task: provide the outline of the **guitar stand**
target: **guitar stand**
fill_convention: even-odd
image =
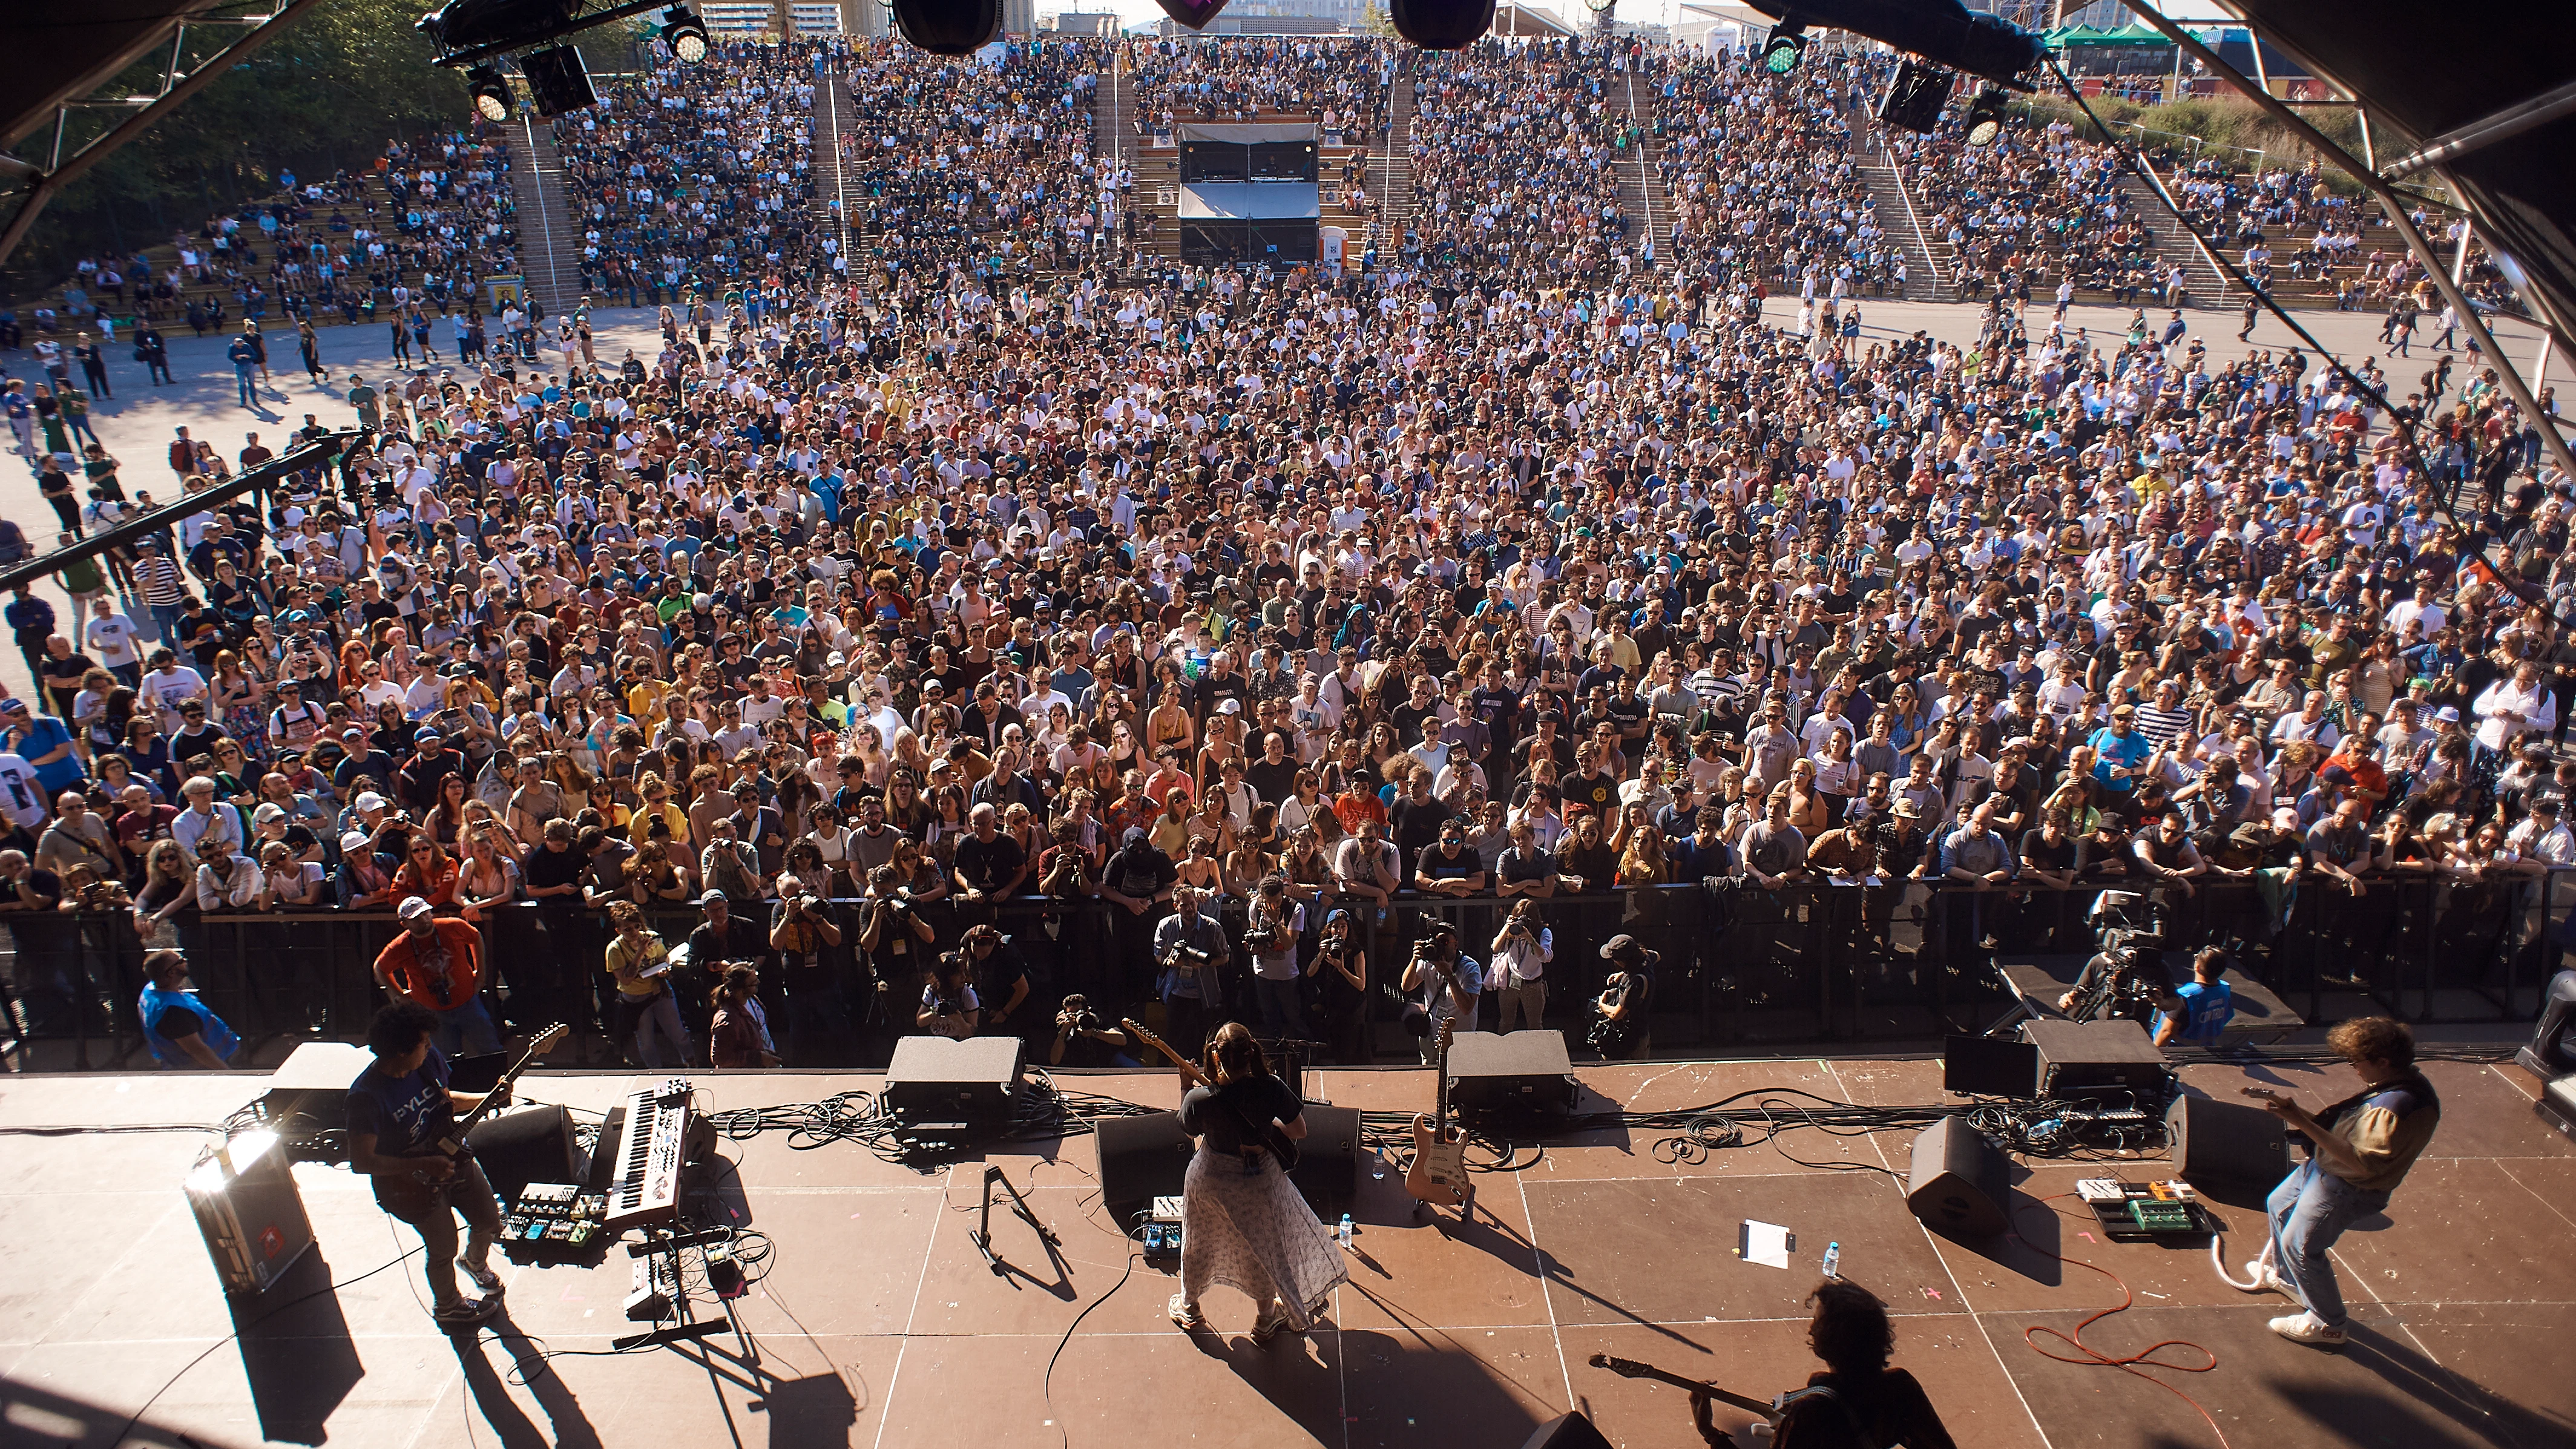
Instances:
[[[1040,1221],[1022,1196],[1009,1182],[1003,1168],[989,1163],[983,1173],[982,1197],[978,1228],[969,1232],[969,1237],[997,1276],[1004,1276],[1009,1271],[991,1247],[990,1216],[993,1205],[993,1188],[998,1183],[1011,1200],[1013,1210],[1034,1229],[1047,1246],[1050,1261],[1056,1257],[1055,1249],[1060,1246],[1061,1238]]]
[[[663,1234],[647,1226],[644,1242],[627,1246],[627,1253],[634,1258],[664,1257],[670,1281],[672,1308],[678,1322],[612,1340],[614,1350],[626,1351],[644,1347],[665,1346],[712,1337],[731,1328],[737,1333],[749,1362],[757,1363],[757,1354],[733,1318],[729,1304],[724,1304],[721,1318],[693,1319],[681,1255],[687,1248],[731,1239],[731,1231],[724,1229]]]

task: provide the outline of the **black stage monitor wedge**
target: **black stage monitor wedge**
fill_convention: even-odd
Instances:
[[[2007,1159],[1960,1116],[1944,1119],[1914,1139],[1906,1202],[1913,1215],[1937,1231],[1962,1239],[1992,1238],[2008,1230],[2009,1166]]]
[[[1466,1032],[1455,1035],[1446,1063],[1452,1105],[1463,1117],[1500,1112],[1565,1111],[1575,1102],[1576,1084],[1563,1032],[1546,1028],[1509,1033]]]
[[[1952,1093],[1977,1096],[2031,1097],[2037,1089],[2039,1051],[2028,1042],[1973,1036],[1953,1035],[1946,1037],[1943,1058],[1943,1088]]]
[[[1178,1113],[1169,1111],[1133,1116],[1104,1117],[1093,1120],[1092,1133],[1098,1154],[1097,1171],[1103,1204],[1118,1227],[1131,1233],[1140,1213],[1149,1210],[1157,1197],[1182,1195],[1188,1166],[1195,1149],[1193,1139],[1181,1129]]]
[[[1308,1135],[1298,1143],[1299,1162],[1291,1177],[1299,1192],[1316,1211],[1327,1218],[1351,1205],[1355,1194],[1362,1140],[1359,1109],[1308,1103],[1301,1113]]]
[[[513,1200],[527,1183],[581,1183],[588,1177],[589,1162],[580,1149],[569,1111],[557,1105],[529,1105],[497,1114],[476,1125],[467,1135],[467,1144],[482,1167],[496,1197],[505,1204]]]
[[[1570,1412],[1539,1426],[1525,1443],[1522,1449],[1612,1449],[1610,1442],[1582,1412]]]
[[[2289,1167],[2284,1128],[2280,1120],[2260,1107],[2193,1096],[2177,1096],[2168,1106],[2165,1118],[2173,1174],[2203,1190],[2232,1186],[2268,1189],[2286,1176]]]
[[[2137,1021],[2121,1019],[2087,1022],[2034,1019],[2023,1024],[2024,1038],[2039,1050],[2039,1095],[2054,1097],[2080,1091],[2125,1088],[2160,1098],[2167,1072],[2166,1059]]]
[[[961,1040],[927,1035],[899,1039],[883,1081],[882,1105],[900,1126],[920,1129],[939,1124],[961,1124],[969,1134],[995,1135],[1009,1128],[1022,1072],[1022,1040],[1014,1036],[985,1036]]]

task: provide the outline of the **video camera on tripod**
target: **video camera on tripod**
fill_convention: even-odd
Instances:
[[[2152,1020],[2160,1001],[2171,993],[2171,983],[2163,964],[2166,935],[2161,909],[2143,893],[2106,889],[2096,900],[2086,915],[2096,934],[2099,951],[2086,965],[2069,1018],[2081,1022],[2127,1017],[2145,1023]]]

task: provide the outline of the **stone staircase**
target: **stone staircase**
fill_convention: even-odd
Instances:
[[[1412,124],[1415,112],[1415,73],[1419,54],[1407,48],[1389,87],[1388,125],[1381,145],[1372,150],[1368,173],[1371,194],[1380,200],[1377,225],[1372,227],[1368,241],[1378,252],[1382,263],[1400,253],[1403,237],[1415,200],[1410,150]]]
[[[549,128],[539,126],[531,114],[524,114],[508,129],[522,268],[528,290],[550,316],[570,312],[584,294],[581,261],[582,226],[578,225],[559,151]]]
[[[2179,263],[2185,270],[2188,300],[2193,306],[2221,307],[2243,296],[2243,290],[2234,286],[2197,246],[2189,230],[2174,215],[2147,182],[2133,174],[2124,174],[2118,179],[2124,205],[2152,231],[2160,275]]]
[[[1112,46],[1111,63],[1097,78],[1093,97],[1094,155],[1131,166],[1139,144],[1132,122],[1133,84],[1126,45],[1120,43]]]
[[[831,239],[845,254],[860,243],[859,230],[867,208],[855,199],[859,190],[851,173],[850,148],[863,143],[860,108],[839,71],[827,69],[815,85],[812,107],[813,152],[815,159],[815,189],[811,210],[820,234]]]
[[[1948,283],[1949,267],[1936,263],[1927,230],[1931,218],[1922,215],[1920,202],[1915,200],[1909,213],[1909,192],[1885,150],[1873,143],[1856,152],[1855,163],[1872,197],[1878,225],[1904,254],[1907,277],[1903,298],[1912,301],[1944,300],[1956,295]]]
[[[1670,231],[1674,214],[1655,132],[1656,92],[1651,83],[1641,87],[1635,70],[1624,72],[1624,106],[1636,137],[1635,145],[1617,164],[1621,207],[1632,221],[1628,245],[1641,259],[1652,250],[1651,268],[1658,271],[1672,270]]]

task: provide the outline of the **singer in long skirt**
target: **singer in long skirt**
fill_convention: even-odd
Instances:
[[[1184,1100],[1180,1121],[1200,1142],[1184,1180],[1182,1290],[1169,1305],[1174,1321],[1193,1331],[1207,1326],[1199,1304],[1209,1285],[1224,1284],[1248,1294],[1259,1307],[1252,1338],[1265,1345],[1283,1328],[1306,1332],[1331,1290],[1349,1278],[1328,1230],[1300,1195],[1265,1141],[1267,1126],[1292,1139],[1303,1137],[1302,1105],[1293,1090],[1270,1073],[1261,1049],[1241,1023],[1227,1023],[1208,1042],[1201,1067],[1184,1073],[1195,1084]]]

